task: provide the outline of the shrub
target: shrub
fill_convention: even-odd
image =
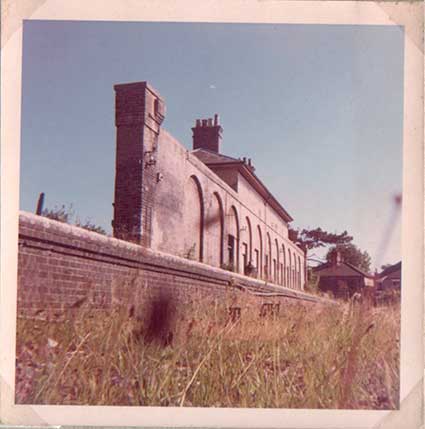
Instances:
[[[71,205],[67,208],[64,204],[60,207],[55,206],[53,209],[43,209],[42,214],[42,216],[58,221],[65,223],[71,223],[72,218],[74,217],[75,213]]]
[[[72,205],[67,206],[63,205],[60,207],[55,206],[52,210],[47,208],[43,210],[41,215],[48,218],[65,223],[69,224],[73,224],[73,220],[75,216],[75,212]],[[101,227],[94,224],[91,220],[88,219],[83,223],[78,217],[75,222],[75,225],[84,229],[91,231],[96,232],[100,234],[107,235],[106,231]]]

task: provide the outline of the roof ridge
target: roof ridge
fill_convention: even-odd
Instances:
[[[364,276],[371,278],[374,276],[372,275],[367,273],[360,269],[354,265],[348,262],[342,260],[341,265],[345,265]],[[333,266],[331,262],[329,261],[326,262],[318,266],[313,268],[313,269],[318,271],[322,269],[328,268],[332,268]]]
[[[379,272],[378,277],[383,277],[388,275],[398,270],[399,269],[401,269],[402,261],[400,261],[387,267],[380,273]]]
[[[369,277],[373,277],[374,276],[368,273],[367,273],[361,269],[352,264],[348,262],[343,261],[343,263],[344,263],[353,269],[365,276]]]
[[[239,159],[213,151],[209,149],[203,148],[198,148],[191,151],[192,153],[194,152],[198,152],[202,151],[215,155],[215,156],[229,159],[233,161],[240,161]]]

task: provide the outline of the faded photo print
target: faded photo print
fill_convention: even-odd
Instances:
[[[404,32],[401,26],[355,25],[57,21],[28,20],[23,27],[21,149],[15,400],[17,404],[251,408],[398,410],[399,406],[400,360],[401,229],[402,187]]]

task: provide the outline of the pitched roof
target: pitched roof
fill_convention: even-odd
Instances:
[[[358,277],[359,275],[368,278],[372,278],[373,276],[363,271],[357,267],[351,264],[346,262],[342,262],[338,265],[334,265],[330,262],[328,262],[312,269],[314,272],[318,272],[319,275],[324,277],[343,276],[347,277],[348,276],[353,276]]]
[[[243,161],[237,159],[232,157],[217,153],[213,151],[206,149],[202,148],[198,148],[190,152],[193,154],[205,164],[215,164],[224,163],[222,164],[231,163],[243,163]]]
[[[249,165],[244,161],[214,152],[203,148],[192,150],[192,153],[213,171],[228,168],[236,168],[238,171],[248,182],[282,218],[285,222],[289,222],[294,219],[289,214],[271,193],[259,178],[255,175],[253,166]]]
[[[378,273],[378,277],[383,277],[388,275],[399,270],[401,270],[401,261],[399,261],[399,262],[386,268],[379,274]]]

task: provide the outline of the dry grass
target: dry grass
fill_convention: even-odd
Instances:
[[[299,302],[281,303],[279,314],[260,317],[261,300],[248,299],[241,293],[223,301],[199,299],[189,304],[175,306],[167,300],[165,314],[158,309],[165,307],[162,301],[136,309],[123,306],[102,312],[94,312],[86,307],[54,315],[46,311],[36,319],[18,318],[16,396],[17,403],[116,405],[299,408],[398,409],[399,381],[399,308],[394,306],[375,309],[352,303],[329,306],[309,305]],[[234,321],[229,320],[228,306],[240,306],[242,318]]]

